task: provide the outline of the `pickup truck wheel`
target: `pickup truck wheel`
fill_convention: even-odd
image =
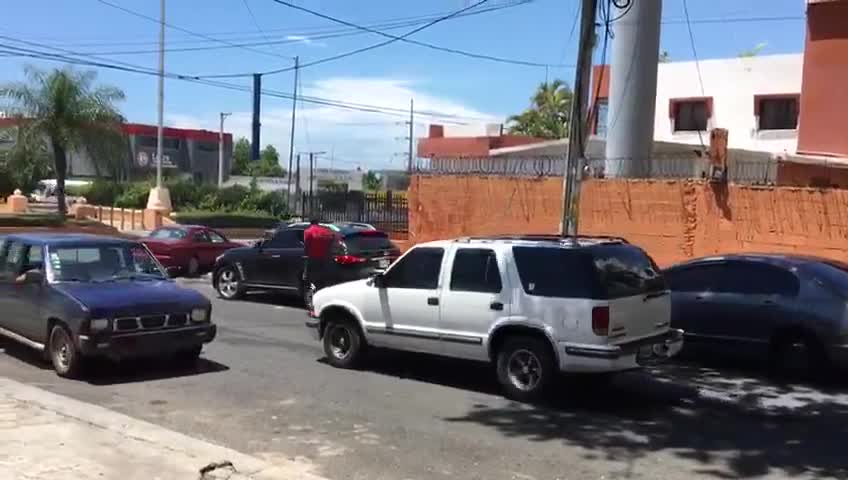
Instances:
[[[219,271],[217,275],[216,289],[221,297],[228,300],[237,299],[244,293],[240,280],[239,274],[235,268],[231,266],[226,266]]]
[[[358,328],[354,326],[349,322],[330,321],[326,326],[323,337],[323,343],[325,354],[329,363],[334,367],[343,368],[354,368],[360,361],[363,354],[363,340]]]
[[[55,325],[51,331],[48,348],[50,359],[55,371],[59,376],[67,378],[77,378],[81,374],[83,363],[83,357],[78,351],[68,330],[63,325]]]
[[[497,373],[498,379],[505,391],[507,397],[524,402],[533,402],[542,398],[556,375],[555,362],[549,346],[546,341],[532,337],[516,337],[507,339],[498,353],[497,360]]]

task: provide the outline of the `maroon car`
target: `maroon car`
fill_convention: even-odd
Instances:
[[[179,225],[162,227],[154,231],[142,241],[151,251],[163,266],[170,269],[176,269],[179,273],[189,276],[193,276],[211,270],[215,263],[217,257],[230,249],[244,246],[245,245],[229,241],[224,235],[208,227]]]

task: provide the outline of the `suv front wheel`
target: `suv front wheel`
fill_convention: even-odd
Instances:
[[[542,398],[552,383],[556,374],[555,361],[546,340],[533,337],[515,337],[506,339],[497,356],[497,377],[505,391],[506,396],[512,399],[524,402],[533,402]]]
[[[332,366],[340,368],[355,368],[361,360],[364,352],[364,340],[358,328],[349,321],[329,320],[326,325],[323,336],[323,341],[324,351],[328,361]]]

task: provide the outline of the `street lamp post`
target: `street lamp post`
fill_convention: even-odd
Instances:
[[[163,186],[162,179],[164,112],[164,76],[165,54],[165,0],[160,0],[160,26],[159,37],[158,104],[157,148],[156,151],[156,186],[151,191],[148,200],[148,209],[155,210],[164,213],[171,211],[171,203],[168,190]]]
[[[217,183],[219,188],[223,186],[224,155],[224,121],[227,116],[231,115],[231,113],[220,112],[220,117],[219,140],[219,146],[218,150],[219,154],[218,163],[218,181]]]

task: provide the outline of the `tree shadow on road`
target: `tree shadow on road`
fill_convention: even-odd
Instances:
[[[656,371],[623,374],[607,388],[582,391],[563,391],[545,406],[531,406],[512,402],[498,406],[478,404],[464,416],[444,419],[450,422],[474,423],[490,427],[509,437],[522,437],[532,441],[560,441],[569,446],[577,446],[589,451],[587,459],[602,457],[608,460],[637,460],[663,451],[694,462],[699,466],[688,473],[727,478],[746,478],[762,476],[775,469],[786,475],[810,474],[815,477],[844,477],[848,475],[844,443],[848,438],[848,399],[844,393],[805,385],[775,384],[761,378],[690,364],[665,365]]]

